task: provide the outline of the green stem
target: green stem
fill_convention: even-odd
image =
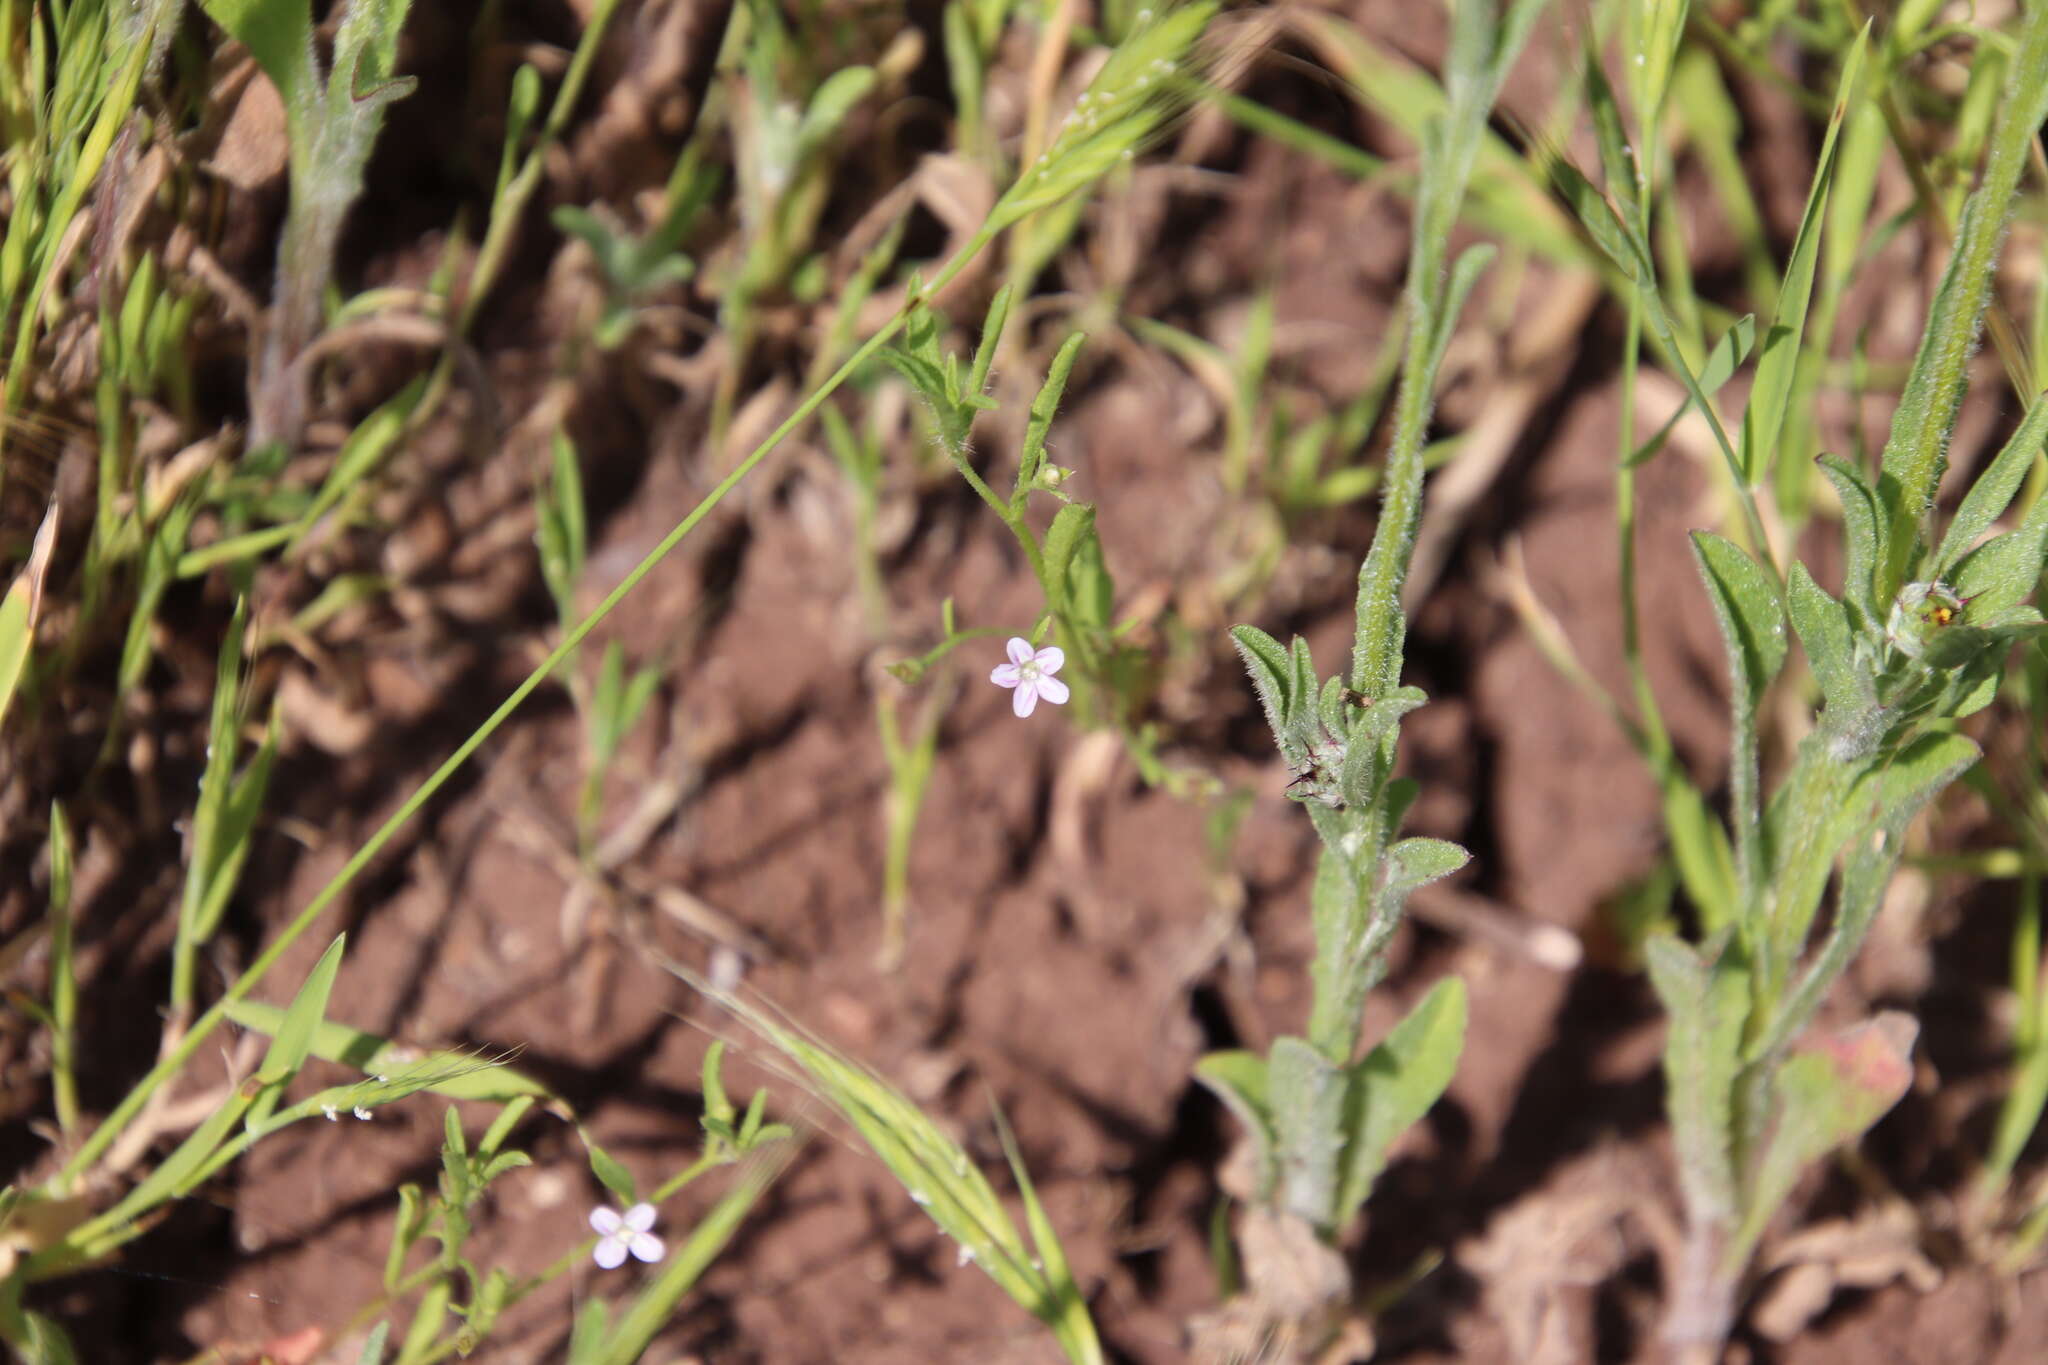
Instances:
[[[1042,559],[1034,537],[1029,532],[1018,515],[1012,511],[1008,503],[998,497],[974,469],[964,450],[948,450],[950,458],[969,485],[995,512],[1017,537],[1031,561],[1035,572],[1042,569]]]
[[[2006,99],[1993,134],[1980,187],[1965,210],[1954,257],[1944,278],[1953,285],[1953,297],[1937,297],[1935,313],[1901,404],[1902,412],[1919,400],[1922,407],[1886,447],[1883,468],[1897,484],[1885,577],[1880,584],[1880,600],[1888,599],[1905,580],[1923,522],[1943,472],[1953,419],[1968,381],[1968,361],[1992,287],[1997,257],[2016,188],[2048,107],[2048,3],[2028,5],[2019,52],[2007,80]]]
[[[1640,718],[1639,734],[1645,757],[1655,771],[1660,787],[1666,783],[1672,752],[1670,740],[1647,671],[1642,649],[1637,574],[1635,469],[1628,463],[1632,451],[1642,327],[1640,298],[1629,292],[1625,339],[1622,352],[1620,450],[1615,487],[1623,654]]]

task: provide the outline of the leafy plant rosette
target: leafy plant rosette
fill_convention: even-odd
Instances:
[[[1938,535],[1936,497],[2021,167],[2048,108],[2048,6],[2029,12],[1981,186],[1968,200],[1876,473],[1830,455],[1817,462],[1841,502],[1845,567],[1840,594],[1828,593],[1801,562],[1785,572],[1716,534],[1695,532],[1693,549],[1729,655],[1732,748],[1730,826],[1710,828],[1721,876],[1689,880],[1701,925],[1696,941],[1660,935],[1646,945],[1650,978],[1671,1020],[1664,1066],[1688,1231],[1664,1329],[1671,1344],[1699,1355],[1715,1353],[1731,1328],[1750,1260],[1765,1228],[1810,1165],[1869,1130],[1908,1090],[1917,1021],[1891,1010],[1831,1032],[1808,1033],[1826,994],[1870,931],[1913,819],[1980,757],[1956,723],[1991,704],[2013,645],[2041,633],[2044,616],[2030,604],[2048,557],[2048,499],[2036,498],[2013,527],[1994,533],[2048,440],[2048,404],[2033,401],[2009,441],[1979,473]],[[1787,622],[1800,640],[1823,705],[1768,802],[1761,799],[1759,723],[1763,698],[1788,661]],[[1652,279],[1641,238],[1582,182],[1565,186],[1589,229],[1619,268],[1640,282]],[[1778,452],[1733,464],[1746,497]],[[1860,41],[1844,70],[1844,100],[1853,99]],[[1820,910],[1832,881],[1835,899],[1823,934]],[[1758,397],[1742,428],[1749,447]]]
[[[2042,630],[2043,615],[2028,603],[2048,555],[2048,499],[2037,500],[2018,527],[1971,547],[2005,509],[2048,434],[2048,404],[2038,403],[1972,489],[1936,546],[1930,550],[1931,505],[1903,524],[1912,544],[1902,558],[1892,553],[1899,527],[1883,510],[1903,505],[1904,486],[1888,468],[1875,485],[1855,466],[1829,457],[1822,465],[1843,500],[1848,568],[1841,596],[1830,595],[1796,562],[1782,591],[1755,559],[1719,536],[1695,533],[1695,551],[1726,642],[1739,726],[1787,661],[1786,620],[1798,635],[1823,696],[1822,711],[1772,800],[1736,831],[1739,896],[1726,923],[1709,916],[1699,943],[1662,935],[1646,947],[1651,979],[1672,1020],[1664,1068],[1698,1275],[1713,1285],[1699,1305],[1724,1336],[1737,1283],[1763,1229],[1807,1165],[1865,1132],[1906,1092],[1917,1022],[1893,1011],[1817,1039],[1802,1036],[1874,921],[1912,819],[1979,758],[1979,748],[1953,724],[1991,703],[2011,645]],[[1831,876],[1837,885],[1831,923],[1817,950],[1807,950]],[[1886,564],[1910,564],[1911,580],[1888,585]],[[1756,761],[1753,736],[1737,761]]]
[[[1401,594],[1423,505],[1424,451],[1438,370],[1463,306],[1493,252],[1470,248],[1445,270],[1449,237],[1494,97],[1541,9],[1540,0],[1521,0],[1497,18],[1489,3],[1456,5],[1443,116],[1426,126],[1406,289],[1402,371],[1392,417],[1380,520],[1358,578],[1352,658],[1346,673],[1321,680],[1304,639],[1285,645],[1249,624],[1232,631],[1292,779],[1288,793],[1307,813],[1323,846],[1310,898],[1317,950],[1310,971],[1313,1000],[1305,1036],[1282,1036],[1264,1057],[1244,1049],[1214,1053],[1198,1063],[1196,1074],[1245,1125],[1254,1159],[1254,1207],[1305,1228],[1324,1248],[1330,1316],[1345,1312],[1346,1274],[1328,1249],[1362,1206],[1397,1137],[1431,1109],[1452,1078],[1463,1041],[1467,1005],[1461,980],[1440,981],[1387,1036],[1361,1055],[1365,998],[1385,974],[1387,949],[1412,891],[1463,867],[1469,855],[1453,842],[1398,834],[1419,785],[1394,773],[1401,721],[1427,700],[1419,688],[1401,685],[1407,624]],[[1257,1290],[1261,1267],[1250,1263],[1248,1276]]]

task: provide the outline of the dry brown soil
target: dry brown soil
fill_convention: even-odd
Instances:
[[[1123,600],[1153,603],[1169,758],[1257,793],[1225,859],[1206,857],[1203,809],[1140,784],[1129,762],[1050,707],[1019,723],[984,677],[995,647],[966,650],[952,679],[909,693],[876,666],[927,646],[945,596],[969,625],[1026,623],[1035,592],[1018,554],[955,479],[913,476],[914,445],[896,451],[885,507],[887,620],[876,624],[855,593],[847,488],[810,432],[776,456],[599,633],[664,668],[665,684],[607,794],[614,824],[657,782],[677,783],[681,800],[628,864],[635,887],[680,887],[719,917],[710,933],[637,898],[574,904],[563,861],[581,769],[576,717],[560,692],[543,692],[373,868],[330,921],[352,937],[332,1012],[415,1043],[507,1051],[566,1096],[645,1183],[682,1166],[698,1149],[699,1059],[725,1023],[637,948],[648,941],[702,965],[716,939],[753,945],[747,984],[926,1104],[998,1171],[991,1099],[1008,1115],[1116,1361],[1185,1360],[1187,1321],[1216,1303],[1204,1246],[1232,1124],[1188,1074],[1205,1049],[1262,1044],[1303,1020],[1311,840],[1230,650],[1211,587],[1242,529],[1218,483],[1214,407],[1179,368],[1099,335],[1072,386],[1053,446],[1095,503]],[[1582,310],[1492,478],[1449,537],[1410,641],[1410,677],[1434,698],[1408,729],[1406,763],[1426,788],[1413,827],[1467,843],[1476,862],[1404,930],[1371,1017],[1382,1028],[1445,972],[1470,983],[1471,1031],[1450,1095],[1401,1147],[1348,1251],[1368,1288],[1441,1258],[1378,1322],[1383,1360],[1634,1359],[1652,1347],[1660,1277],[1656,1238],[1675,1211],[1651,994],[1604,924],[1602,900],[1653,865],[1662,835],[1651,783],[1613,725],[1544,661],[1496,591],[1509,547],[1596,677],[1625,690],[1615,603],[1619,315],[1540,265],[1477,303],[1442,410],[1447,431],[1471,426],[1500,394],[1513,336],[1559,306]],[[574,290],[540,216],[478,338],[504,427],[479,450],[459,417],[408,451],[385,533],[338,546],[334,566],[401,560],[402,592],[330,637],[325,669],[277,660],[300,693],[293,741],[216,976],[248,957],[530,666],[550,627],[530,544],[532,476],[544,448],[521,418],[547,395]],[[281,1136],[104,1270],[46,1295],[106,1360],[168,1360],[336,1327],[376,1293],[398,1183],[433,1180],[440,1111],[423,1100]],[[772,1084],[777,1114],[824,1123],[648,1359],[840,1364],[1049,1360],[1049,1340],[942,1239],[882,1168],[743,1045],[728,1080]],[[1081,291],[1122,270],[1130,307],[1227,337],[1257,288],[1275,286],[1286,373],[1338,397],[1360,381],[1396,298],[1407,238],[1399,198],[1225,131],[1201,151],[1206,174],[1156,172],[1107,200],[1052,283]],[[1866,1144],[1873,1180],[1929,1211],[1958,1187],[1998,1086],[1997,1036],[1982,1002],[2001,974],[2008,906],[1938,885],[1931,908],[1849,984],[1854,1000],[1913,1006],[1926,1018],[1920,1085]],[[654,378],[642,348],[578,363],[565,408],[592,476],[591,601],[691,506],[714,475],[703,390]],[[2038,1297],[1949,1259],[1933,1287],[1848,1290],[1789,1347],[1748,1337],[1739,1349],[1784,1364],[2038,1360],[2048,1315]],[[461,10],[419,18],[407,49],[427,92],[396,114],[343,265],[352,283],[419,281],[475,179],[434,143],[436,121],[501,97],[463,84]],[[1640,537],[1648,658],[1683,753],[1709,784],[1719,772],[1724,668],[1683,534],[1716,518],[1706,466],[1685,444],[1646,471]],[[147,1061],[154,1023],[136,1001],[161,997],[163,936],[130,911],[175,881],[133,861],[176,844],[142,837],[107,856],[84,911],[94,967],[87,1101],[104,1107]],[[662,44],[700,90],[708,24],[672,33],[631,4],[545,198],[641,190],[664,172],[676,130],[607,125],[603,95]],[[900,970],[877,970],[885,788],[874,698],[909,706],[954,688],[911,870],[910,948]],[[563,1124],[541,1116],[520,1132],[537,1168],[508,1177],[483,1212],[478,1257],[528,1273],[573,1243],[598,1192]],[[1350,583],[1372,525],[1367,504],[1299,524],[1254,619],[1308,636],[1327,670],[1347,647]],[[618,1295],[627,1277],[583,1270],[518,1309],[483,1358],[558,1359],[574,1299]],[[1281,68],[1251,88],[1295,115],[1393,154],[1408,149],[1329,91]],[[195,632],[164,709],[197,716],[224,594],[220,585],[175,600],[167,624]],[[1896,354],[1895,310],[1917,308],[1926,265],[1902,238],[1891,276],[1856,305]],[[348,417],[418,360],[398,349],[359,360],[325,401]],[[1392,5],[1366,5],[1361,22],[1426,61],[1439,37]],[[1766,187],[1803,175],[1807,128],[1754,146]],[[1702,279],[1736,288],[1727,234],[1703,208],[1695,242]],[[1561,972],[1520,947],[1531,924],[1569,930],[1585,959]],[[1815,1218],[1867,1206],[1839,1173],[1801,1192]],[[151,782],[174,811],[195,760],[171,740]],[[874,200],[873,162],[849,155],[840,229]],[[559,6],[510,7],[535,40],[574,32]],[[1516,89],[1526,102],[1566,39],[1548,33]],[[764,372],[795,374],[790,322],[762,357]],[[269,993],[308,967],[325,933],[299,944]],[[993,426],[981,444],[999,478],[1014,436]],[[1762,127],[1785,118],[1768,93],[1742,86]],[[269,266],[255,246],[235,263],[259,290]],[[1063,330],[1055,319],[1033,331],[1029,369]],[[672,1237],[715,1190],[666,1211]],[[954,296],[964,318],[988,296],[986,277]],[[1765,205],[1789,231],[1799,187]],[[277,602],[308,589],[265,579]]]

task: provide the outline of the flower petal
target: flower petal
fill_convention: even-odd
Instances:
[[[657,1216],[655,1207],[650,1203],[643,1202],[635,1205],[624,1214],[623,1225],[636,1233],[645,1233],[653,1227]]]
[[[990,675],[991,682],[1001,687],[1016,687],[1022,679],[1019,664],[1005,663],[994,668]]]
[[[1034,656],[1034,650],[1029,641],[1019,637],[1012,637],[1007,641],[1006,652],[1011,662],[1019,665],[1031,661]]]
[[[1069,699],[1070,689],[1066,684],[1054,678],[1041,676],[1036,685],[1038,693],[1047,701],[1055,705],[1063,704]]]
[[[1064,651],[1057,646],[1049,646],[1038,651],[1035,657],[1035,661],[1041,674],[1048,675],[1056,673],[1063,667],[1065,660]]]
[[[660,1261],[665,1254],[665,1246],[661,1238],[646,1232],[641,1232],[634,1235],[631,1241],[630,1248],[633,1255],[643,1262],[652,1264]]]
[[[608,1236],[617,1232],[621,1226],[623,1221],[618,1210],[605,1206],[597,1206],[590,1211],[589,1223],[593,1230]]]
[[[593,1258],[598,1267],[609,1270],[617,1268],[624,1263],[627,1255],[627,1247],[624,1241],[617,1237],[607,1236],[598,1241],[593,1251]]]
[[[1039,688],[1043,683],[1044,679],[1035,679],[1019,684],[1013,694],[1013,712],[1019,719],[1031,716],[1037,701]]]

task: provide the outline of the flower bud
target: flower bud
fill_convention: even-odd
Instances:
[[[1951,588],[1938,581],[1910,582],[1902,588],[1894,602],[1887,626],[1887,636],[1893,645],[1910,658],[1920,658],[1939,632],[1957,620],[1964,604]]]

